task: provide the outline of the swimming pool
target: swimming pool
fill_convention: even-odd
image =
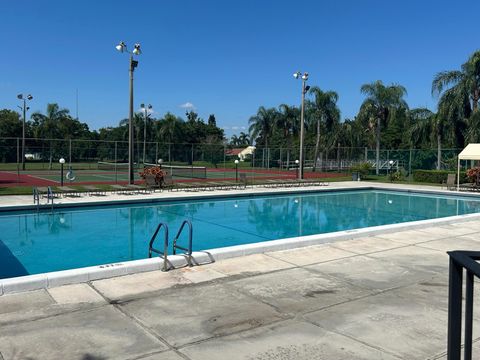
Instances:
[[[146,258],[148,253],[148,242],[159,222],[168,223],[172,237],[184,219],[191,219],[194,230],[194,250],[203,250],[339,231],[480,212],[480,199],[464,197],[378,190],[350,190],[258,196],[258,195],[224,198],[212,198],[183,201],[163,201],[138,204],[124,204],[56,209],[52,212],[21,211],[0,213],[0,279]]]

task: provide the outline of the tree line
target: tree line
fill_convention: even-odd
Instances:
[[[365,97],[356,116],[352,119],[340,120],[340,110],[337,104],[339,96],[337,92],[323,90],[316,86],[311,87],[306,94],[305,109],[305,146],[314,148],[313,159],[318,159],[321,153],[327,153],[336,147],[359,148],[376,148],[377,168],[378,173],[380,147],[387,149],[426,149],[437,148],[437,169],[441,168],[442,148],[462,148],[468,143],[480,141],[480,113],[479,109],[480,91],[480,51],[475,51],[458,70],[444,71],[437,73],[432,82],[432,95],[439,99],[436,112],[426,108],[409,108],[405,98],[407,94],[406,88],[399,84],[386,85],[380,80],[362,85],[360,91]],[[257,145],[268,147],[296,148],[299,143],[300,119],[300,110],[298,106],[282,104],[276,108],[267,108],[260,106],[256,114],[249,119],[251,137]]]

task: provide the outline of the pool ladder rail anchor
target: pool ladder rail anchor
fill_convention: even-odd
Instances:
[[[152,256],[152,252],[157,254],[164,260],[162,271],[167,271],[174,268],[168,261],[169,232],[168,225],[162,222],[157,227],[149,243],[149,249],[148,254],[150,259]],[[186,255],[187,259],[187,263],[189,267],[193,266],[192,259],[192,250],[193,228],[192,223],[188,220],[184,220],[181,225],[173,241],[173,255],[177,255],[177,249],[185,251],[184,255]],[[189,229],[188,238],[188,247],[186,248],[176,244],[182,232],[185,227],[187,224]],[[155,241],[158,234],[163,227],[164,229],[164,244],[163,251],[153,247]]]

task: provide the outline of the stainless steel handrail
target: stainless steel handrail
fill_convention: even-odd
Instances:
[[[169,245],[168,236],[168,225],[164,223],[160,223],[157,227],[149,243],[149,258],[153,257],[152,256],[152,252],[156,253],[163,257],[164,263],[162,270],[163,271],[168,271],[168,259],[167,261],[168,253],[168,243]],[[163,252],[160,250],[154,248],[153,245],[158,234],[162,227],[165,229],[164,240],[164,248]]]
[[[39,195],[38,189],[37,187],[33,187],[33,200],[34,204],[38,205],[37,206],[37,210],[40,204],[40,193]]]
[[[173,253],[175,256],[176,252],[176,248],[184,251],[187,256],[188,266],[193,266],[192,261],[192,246],[193,232],[193,228],[192,223],[188,220],[184,220],[181,225],[173,241]],[[176,244],[178,239],[180,236],[186,224],[189,228],[188,241],[188,248],[182,247]]]

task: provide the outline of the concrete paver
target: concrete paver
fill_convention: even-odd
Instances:
[[[113,278],[94,281],[92,283],[93,287],[103,294],[106,297],[111,300],[116,300],[141,294],[156,291],[174,286],[191,283],[191,282],[182,276],[180,272],[172,272],[151,271],[153,272],[140,273]]]
[[[231,360],[245,360],[249,359],[268,360],[272,359],[319,360],[329,359],[342,360],[352,360],[359,359],[370,360],[379,359],[388,360],[398,359],[386,353],[346,337],[332,333],[311,324],[297,321],[288,321],[283,323],[271,325],[242,333],[184,348],[180,350],[193,360],[223,360],[227,358]]]
[[[415,285],[407,297],[403,289],[391,291],[321,311],[309,314],[304,317],[323,327],[359,340],[379,347],[407,359],[425,359],[431,356],[442,352],[446,345],[446,328],[447,314],[445,310],[439,303],[435,301],[438,297],[445,298],[445,289],[437,286]],[[424,296],[426,290],[429,296]]]
[[[406,244],[414,244],[432,240],[435,240],[443,238],[448,237],[448,232],[440,233],[432,233],[424,232],[414,229],[416,230],[407,230],[396,232],[389,233],[378,235],[378,237],[389,240]]]
[[[157,333],[170,344],[178,346],[193,342],[257,327],[261,325],[281,320],[281,315],[271,307],[238,292],[229,287],[219,284],[209,284],[203,286],[187,287],[179,289],[172,289],[161,291],[149,298],[131,301],[121,305],[122,309]]]
[[[304,248],[300,248],[288,250],[266,253],[273,258],[279,259],[298,266],[302,266],[339,259],[355,255],[355,253],[340,249],[336,245],[335,247],[329,244],[320,245],[308,247],[308,251]]]
[[[275,307],[285,314],[310,311],[335,304],[366,295],[370,291],[340,281],[327,276],[299,268],[287,270],[276,273],[261,275],[231,282],[230,284],[241,291]]]
[[[448,273],[448,266],[449,262],[448,255],[442,251],[433,250],[418,246],[410,246],[369,254],[367,255],[370,257],[388,260],[401,266],[410,268],[414,270],[418,270],[435,273]]]
[[[439,240],[435,240],[420,244],[418,246],[426,248],[440,251],[445,252],[455,250],[465,250],[480,251],[480,238],[476,237],[478,241],[474,240],[468,236],[459,236],[452,238],[448,238]]]
[[[229,259],[228,261],[222,261],[211,264],[209,267],[217,271],[226,275],[253,275],[293,267],[292,265],[283,261],[277,260],[263,254],[256,254]]]
[[[129,320],[122,314],[112,307],[103,307],[88,311],[65,314],[35,321],[0,327],[0,348],[4,359],[36,359],[63,360],[67,358],[72,360],[99,359],[127,359],[167,348],[164,344],[143,330],[135,323]]]
[[[103,297],[95,291],[87,284],[72,284],[74,285],[69,285],[58,287],[48,289],[48,292],[55,302],[59,304],[66,304],[89,303],[104,303],[105,301]]]
[[[357,286],[373,290],[385,290],[402,286],[410,285],[420,281],[432,278],[432,273],[419,270],[415,270],[397,265],[386,258],[381,261],[367,256],[358,256],[310,266],[308,268],[346,281]]]
[[[182,360],[186,359],[182,356],[173,351],[165,351],[167,352],[163,352],[147,356],[146,357],[142,357],[141,360]]]
[[[382,237],[364,237],[366,238],[361,238],[344,241],[341,241],[333,243],[332,246],[351,252],[358,254],[364,254],[387,250],[404,246],[406,245],[397,242],[381,238]]]

